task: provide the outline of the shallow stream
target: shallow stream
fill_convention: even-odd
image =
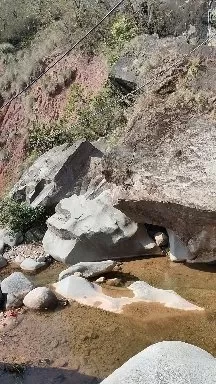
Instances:
[[[216,266],[174,264],[165,257],[152,258],[123,262],[121,272],[113,273],[108,277],[121,277],[124,287],[106,287],[104,292],[111,296],[118,297],[127,293],[126,286],[138,279],[143,280],[156,287],[174,290],[184,298],[206,309],[202,312],[190,312],[166,308],[162,305],[149,303],[139,303],[126,306],[122,314],[116,314],[85,306],[75,303],[54,312],[38,313],[27,311],[24,318],[18,326],[6,334],[1,345],[1,354],[7,362],[15,361],[20,363],[31,362],[34,366],[38,366],[40,360],[48,361],[50,366],[60,366],[59,359],[66,361],[66,369],[77,369],[81,372],[101,378],[106,376],[132,356],[149,345],[162,340],[180,340],[194,344],[208,351],[216,356]],[[58,275],[64,268],[63,264],[54,263],[47,269],[36,275],[31,277],[36,285],[44,285],[58,281]]]

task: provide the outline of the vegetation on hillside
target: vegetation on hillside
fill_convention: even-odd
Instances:
[[[28,0],[6,0],[0,0],[0,70],[3,68],[0,78],[0,105],[23,89],[37,76],[41,74],[53,60],[64,52],[87,31],[95,25],[107,12],[113,5],[113,1],[101,2],[94,0],[36,0],[32,2]],[[76,75],[73,70],[63,67],[61,72],[53,77],[49,72],[41,79],[40,86],[45,94],[53,98],[66,87],[70,90],[65,110],[61,119],[48,123],[43,120],[31,109],[36,96],[30,92],[25,95],[26,119],[28,123],[28,140],[26,144],[28,158],[22,163],[22,170],[37,156],[55,146],[66,142],[71,143],[78,139],[96,140],[102,137],[111,137],[110,142],[114,141],[126,121],[125,107],[118,90],[108,83],[97,95],[87,97],[86,92],[74,83]],[[70,54],[82,53],[91,58],[94,55],[102,55],[109,65],[113,64],[118,57],[125,44],[140,31],[130,5],[126,4],[120,9],[108,18],[91,36],[80,45],[76,52]]]
[[[87,99],[84,95],[82,88],[76,84],[72,85],[64,115],[59,121],[48,124],[37,122],[33,123],[29,128],[28,147],[29,152],[35,151],[39,154],[43,153],[57,145],[67,142],[72,144],[76,140],[85,138],[88,140],[96,140],[101,137],[105,137],[116,129],[121,127],[125,122],[125,118],[123,105],[120,94],[108,83],[97,96],[93,97]]]
[[[0,79],[0,86],[2,97],[7,98],[22,89],[36,76],[47,67],[50,56],[63,52],[99,21],[111,6],[110,4],[99,3],[95,1],[58,0],[34,0],[34,3],[27,0],[18,0],[15,2],[12,0],[0,0],[0,61],[6,68]],[[91,54],[98,50],[108,51],[112,57],[111,50],[115,51],[113,52],[114,57],[125,41],[132,37],[136,31],[136,23],[131,13],[125,8],[123,17],[117,12],[105,21],[92,35],[79,46],[80,50]]]
[[[45,208],[41,207],[34,208],[25,202],[18,202],[12,199],[7,197],[7,198],[0,200],[0,226],[8,228],[12,230],[12,231],[25,233],[29,229],[34,226],[38,224],[42,225],[45,223],[46,217]]]

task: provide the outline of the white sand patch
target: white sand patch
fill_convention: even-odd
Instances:
[[[52,285],[57,293],[69,300],[75,300],[81,304],[101,308],[101,309],[117,313],[122,312],[124,306],[130,304],[140,302],[155,302],[163,304],[167,307],[180,309],[183,310],[203,310],[203,309],[185,300],[173,291],[164,290],[155,288],[142,281],[135,282],[128,288],[133,291],[134,297],[132,298],[126,297],[114,298],[104,294],[101,287],[95,283],[91,283],[82,277],[70,276]]]
[[[189,302],[183,298],[174,291],[170,290],[159,289],[151,286],[147,283],[143,281],[137,281],[130,285],[129,289],[133,290],[134,296],[134,301],[156,302],[162,304],[166,307],[185,310],[203,310],[203,309]]]

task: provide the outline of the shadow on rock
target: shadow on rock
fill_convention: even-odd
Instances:
[[[72,370],[49,367],[47,368],[41,367],[33,367],[24,365],[14,364],[8,364],[0,363],[0,380],[1,384],[58,384],[97,384],[101,382],[98,378],[90,376],[80,373],[76,370]]]
[[[204,272],[216,273],[216,262],[211,262],[213,263],[186,263],[186,266],[192,269],[197,270]]]

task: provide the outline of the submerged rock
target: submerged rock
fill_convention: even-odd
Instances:
[[[20,272],[14,272],[9,276],[2,281],[1,286],[2,293],[7,295],[6,303],[6,307],[7,309],[12,308],[17,308],[21,306],[22,306],[24,297],[34,288],[34,285]]]
[[[94,262],[81,262],[75,265],[74,265],[63,271],[59,274],[59,281],[71,275],[77,274],[78,272],[82,276],[86,278],[93,277],[106,273],[111,272],[116,264],[116,262],[111,260],[106,260],[108,261]]]
[[[179,341],[164,341],[150,346],[130,359],[118,369],[111,374],[107,379],[103,380],[101,384],[160,384],[164,383],[169,384],[215,384],[216,359],[211,355],[205,351],[195,346]]]
[[[27,307],[31,309],[39,310],[40,309],[53,309],[57,306],[58,302],[56,295],[49,289],[45,287],[37,287],[31,291],[24,297],[23,304]]]
[[[40,269],[44,268],[47,264],[46,262],[42,261],[38,261],[31,258],[27,258],[21,262],[20,267],[22,270],[26,271],[33,272]]]
[[[63,199],[58,205],[56,209],[56,213],[48,219],[48,229],[43,240],[43,244],[46,254],[50,255],[55,259],[72,265],[82,261],[98,261],[122,258],[127,257],[137,257],[138,255],[161,254],[160,250],[148,235],[144,226],[139,226],[134,222],[129,219],[121,212],[112,206],[112,200],[109,191],[105,191],[94,199],[90,200],[83,195],[79,196],[74,195],[67,199]]]

